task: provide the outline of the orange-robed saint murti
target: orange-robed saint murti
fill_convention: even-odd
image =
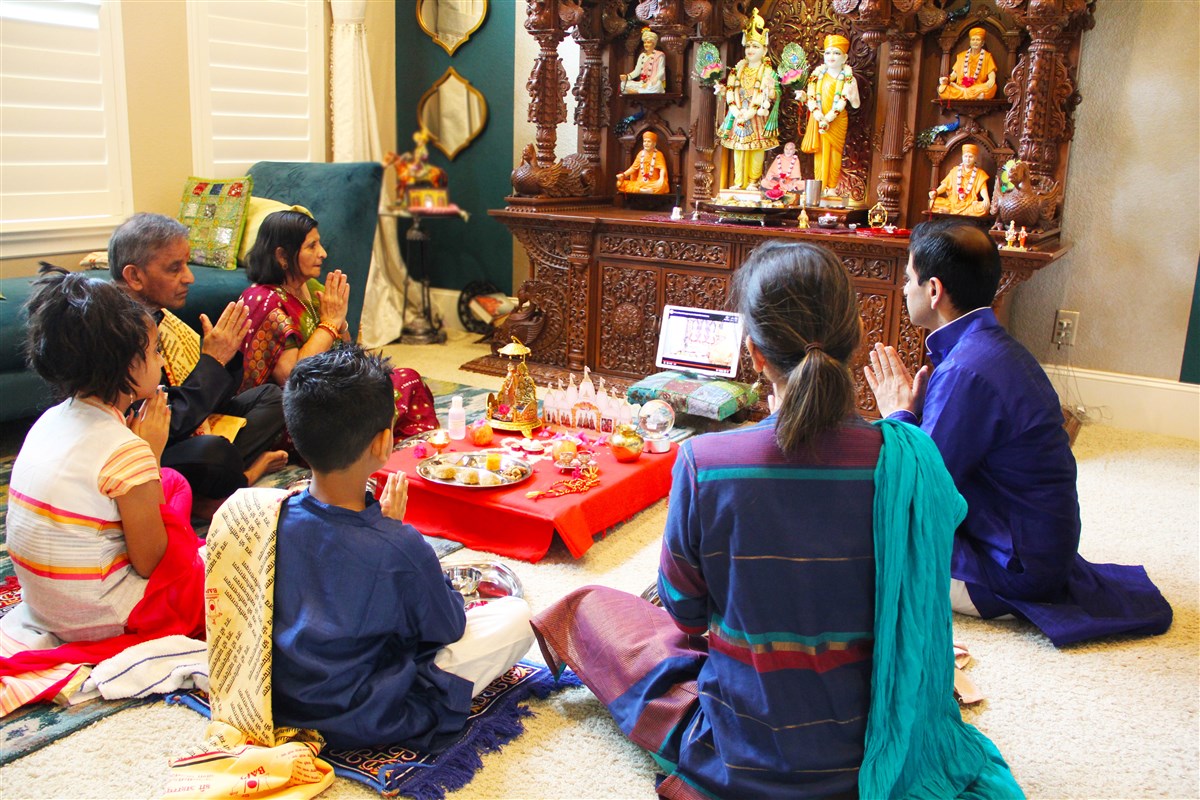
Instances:
[[[996,80],[997,67],[993,57],[983,46],[985,30],[976,26],[969,31],[970,48],[957,54],[948,77],[939,80],[938,97],[943,100],[959,100],[994,99],[998,88]]]
[[[842,173],[843,151],[847,136],[849,120],[846,108],[847,104],[857,108],[860,102],[856,80],[846,62],[850,42],[840,35],[828,35],[824,42],[824,64],[815,69],[810,77],[804,96],[810,114],[807,128],[801,144],[801,151],[813,154],[814,178],[821,180],[825,196],[833,195]]]
[[[977,167],[978,147],[973,144],[965,144],[962,149],[962,163],[950,171],[935,190],[931,194],[931,211],[966,216],[984,216],[988,214],[990,200],[987,186],[989,177],[985,171]]]
[[[617,175],[617,191],[624,193],[657,194],[668,194],[670,190],[666,161],[662,152],[657,149],[657,134],[648,131],[643,134],[643,148],[635,157],[629,168]]]

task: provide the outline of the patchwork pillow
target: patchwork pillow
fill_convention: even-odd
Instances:
[[[684,413],[722,421],[758,401],[758,394],[751,385],[725,379],[700,377],[672,371],[665,371],[647,377],[629,387],[626,395],[630,402],[642,404],[651,399],[660,399],[668,403],[678,413]]]
[[[248,202],[244,229],[237,255],[237,261],[240,266],[245,267],[248,254],[256,241],[259,230],[265,217],[278,211],[289,210],[301,212],[310,217],[314,216],[309,210],[300,205],[290,205],[267,198],[251,196]]]
[[[225,179],[210,179],[190,177],[185,184],[178,219],[189,228],[189,262],[226,269],[235,269],[252,186],[252,177],[244,176]]]

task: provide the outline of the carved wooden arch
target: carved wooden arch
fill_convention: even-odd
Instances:
[[[641,136],[648,131],[655,133],[658,138],[658,147],[663,152],[667,163],[669,182],[672,188],[672,194],[681,194],[683,183],[683,151],[689,140],[687,133],[681,129],[672,130],[662,118],[653,113],[646,116],[636,132],[628,131],[618,139],[621,146],[622,164],[626,166],[631,164],[635,153],[641,150]]]
[[[988,157],[992,162],[989,177],[989,183],[994,180],[999,170],[1013,155],[1012,149],[996,143],[988,131],[977,124],[966,126],[947,138],[945,142],[932,144],[924,150],[932,165],[929,191],[935,190],[941,181],[941,164],[951,152],[960,151],[963,145],[970,143],[976,144],[988,153]],[[977,161],[977,165],[982,169],[987,165]]]

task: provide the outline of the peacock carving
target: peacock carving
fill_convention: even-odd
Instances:
[[[995,229],[1006,229],[1011,222],[1030,231],[1044,231],[1054,227],[1061,198],[1061,188],[1057,181],[1044,177],[1031,175],[1028,163],[1024,161],[1009,161],[997,174],[990,210],[996,218]]]
[[[593,170],[585,158],[577,153],[569,155],[559,161],[544,167],[537,164],[535,146],[531,143],[524,148],[521,162],[511,174],[511,181],[515,194],[519,196],[576,197],[589,195],[593,184]]]
[[[542,333],[547,321],[544,311],[526,297],[523,288],[518,294],[519,304],[496,328],[491,336],[490,344],[493,356],[515,336],[527,346],[533,347]]]

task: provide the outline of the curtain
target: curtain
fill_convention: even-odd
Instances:
[[[373,99],[365,32],[365,12],[368,0],[331,0],[332,23],[330,55],[331,66],[332,146],[334,161],[382,161],[383,151],[380,145],[376,110]],[[380,347],[398,338],[403,326],[405,305],[403,291],[407,274],[399,249],[396,217],[380,216],[367,283],[359,333],[360,342],[367,348]],[[390,170],[385,176],[380,199],[381,209],[391,204],[386,187],[391,175]]]

